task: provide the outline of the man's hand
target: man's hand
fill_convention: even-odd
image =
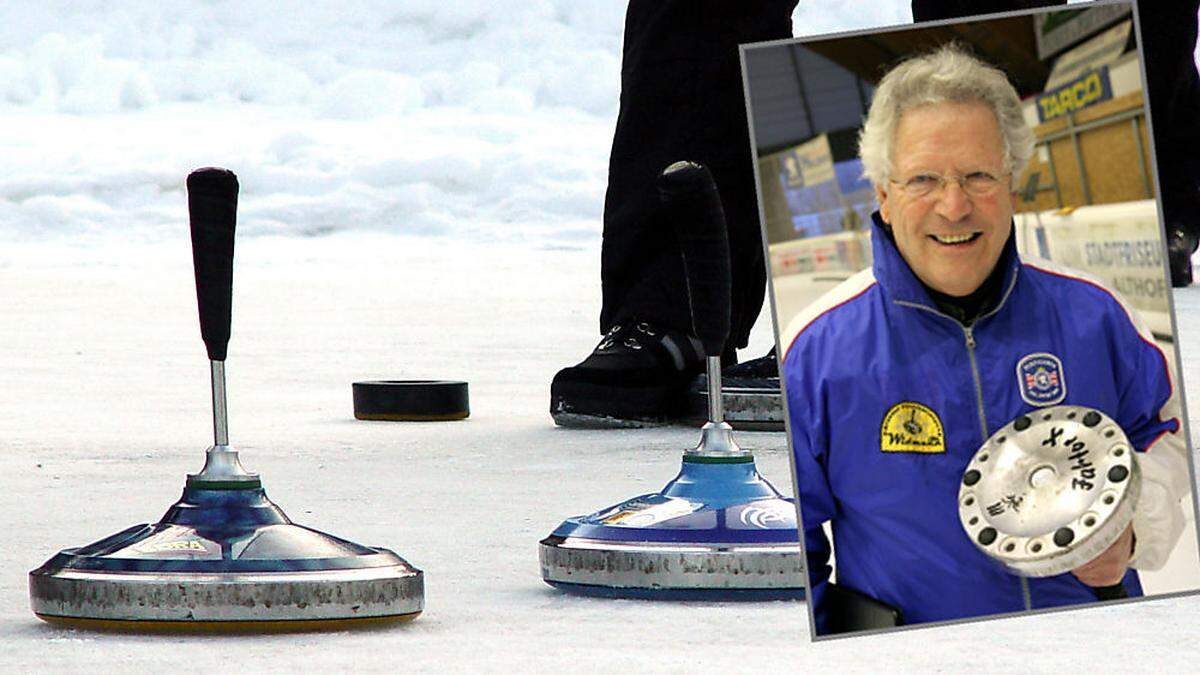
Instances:
[[[1131,524],[1107,550],[1089,562],[1071,571],[1075,576],[1086,585],[1093,587],[1111,586],[1121,581],[1127,570],[1133,551],[1133,530]]]

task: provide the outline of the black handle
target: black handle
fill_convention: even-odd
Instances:
[[[225,169],[208,167],[196,170],[189,175],[186,182],[187,186],[197,297],[202,337],[211,360],[225,361],[230,334],[232,285],[232,270],[238,189],[238,181],[236,175]]]
[[[659,193],[681,248],[686,277],[694,332],[703,344],[707,356],[719,356],[722,352],[730,330],[731,277],[728,238],[724,215],[717,187],[708,168],[694,162],[680,161],[664,169],[658,179]]]

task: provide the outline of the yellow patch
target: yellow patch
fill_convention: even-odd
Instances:
[[[905,401],[890,407],[882,422],[880,434],[881,451],[889,452],[945,453],[945,438],[942,424],[936,413],[922,404],[910,401]]]

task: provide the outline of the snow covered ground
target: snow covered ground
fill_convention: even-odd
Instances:
[[[599,221],[617,94],[622,2],[369,0],[297,3],[52,0],[0,8],[0,204],[0,511],[7,542],[0,549],[0,671],[199,670],[234,667],[246,672],[325,669],[428,671],[744,671],[761,668],[931,671],[976,663],[986,642],[992,668],[1051,672],[1100,662],[1128,669],[1157,669],[1200,657],[1187,628],[1200,613],[1190,598],[811,645],[804,604],[653,603],[572,598],[549,589],[539,579],[535,544],[562,519],[656,489],[673,476],[692,429],[580,433],[554,428],[547,413],[549,377],[590,350],[597,338]],[[51,628],[28,612],[26,573],[56,552],[160,516],[175,499],[211,439],[206,358],[197,335],[182,185],[187,171],[206,164],[227,165],[243,179],[229,378],[231,438],[274,499],[294,520],[356,541],[393,548],[427,573],[427,611],[415,623],[383,631],[238,638],[117,636]],[[381,378],[462,378],[471,382],[472,417],[462,423],[368,424],[352,420],[350,381]],[[794,20],[799,34],[909,21],[907,0],[860,2],[803,2]],[[786,490],[790,470],[780,434],[741,434],[767,477]],[[1200,289],[1179,294],[1183,336],[1200,335]],[[762,354],[773,340],[763,320],[747,353]],[[1124,635],[1147,649],[1130,650],[1124,640],[1091,641],[1090,637]],[[1185,342],[1185,377],[1197,374]]]

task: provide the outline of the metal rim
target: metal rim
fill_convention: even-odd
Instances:
[[[237,633],[246,634],[318,632],[334,630],[366,630],[386,627],[408,622],[417,618],[422,612],[416,611],[412,613],[389,616],[354,618],[280,620],[222,621],[132,620],[97,619],[36,614],[38,618],[50,624],[65,628],[118,633],[189,634]]]
[[[690,589],[697,590],[804,589],[804,570],[799,543],[749,545],[745,544],[627,543],[577,538],[548,537],[539,544],[539,556],[543,579],[549,583],[571,584],[636,589]]]
[[[30,594],[32,609],[39,617],[125,622],[254,622],[313,621],[413,616],[424,609],[423,573],[408,566],[397,567],[297,572],[216,574],[186,573],[111,572],[71,570],[40,570],[30,573]]]

